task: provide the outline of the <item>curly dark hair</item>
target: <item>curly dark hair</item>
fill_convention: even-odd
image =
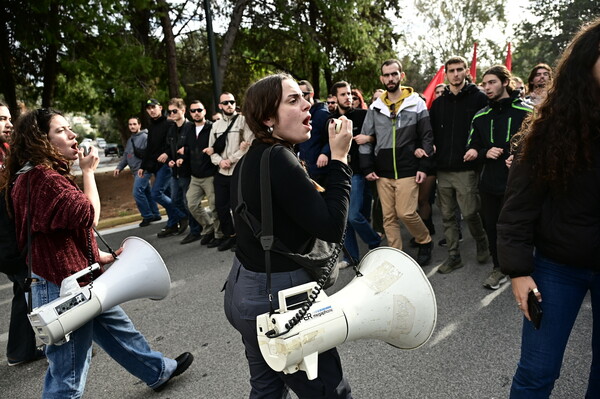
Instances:
[[[2,171],[2,175],[0,179],[0,189],[6,189],[16,178],[16,174],[28,161],[35,165],[42,165],[55,170],[62,175],[72,178],[70,175],[70,162],[62,156],[54,146],[50,142],[48,138],[49,128],[52,118],[58,115],[62,115],[61,112],[50,108],[46,109],[44,108],[28,112],[20,116],[14,128],[14,132],[11,136],[10,151],[5,161],[5,167]]]
[[[548,92],[547,98],[535,113],[531,115],[524,125],[521,157],[532,165],[534,178],[539,181],[555,184],[559,187],[566,189],[569,178],[578,172],[590,169],[593,160],[592,142],[600,138],[600,83],[594,78],[593,69],[600,56],[600,17],[577,33],[559,60],[554,79]]]

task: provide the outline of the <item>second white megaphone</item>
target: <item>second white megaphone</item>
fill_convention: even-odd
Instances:
[[[99,265],[95,264],[63,280],[61,287],[60,297],[49,303],[32,310],[28,317],[37,337],[43,342],[48,345],[54,344],[59,345],[69,340],[69,334],[103,312],[117,305],[134,299],[147,298],[158,300],[165,298],[170,290],[170,275],[160,255],[149,243],[138,237],[128,237],[122,242],[123,251],[109,269],[91,284],[80,288],[76,280],[91,271],[97,269]]]
[[[387,247],[380,247],[369,252],[359,264],[359,274],[344,288],[330,297],[322,291],[300,322],[290,330],[289,322],[297,312],[289,309],[285,299],[304,293],[310,294],[317,283],[309,283],[279,292],[279,310],[272,314],[267,313],[257,317],[257,333],[260,350],[266,362],[273,370],[288,373],[304,370],[310,380],[317,377],[318,355],[344,342],[363,338],[381,340],[401,349],[414,349],[424,344],[432,334],[436,323],[437,311],[435,295],[429,281],[418,264],[402,251]]]

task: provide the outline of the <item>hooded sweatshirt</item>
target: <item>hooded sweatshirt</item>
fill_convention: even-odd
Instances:
[[[420,159],[415,157],[414,152],[416,148],[423,148],[429,156],[433,154],[433,139],[429,116],[425,103],[410,87],[401,87],[402,95],[399,100],[393,103],[388,99],[387,90],[371,105],[366,115],[362,130],[362,134],[375,136],[376,141],[360,145],[359,150],[360,167],[365,175],[375,172],[380,177],[396,179],[415,176],[417,171],[426,172],[430,167],[430,160],[426,156]]]

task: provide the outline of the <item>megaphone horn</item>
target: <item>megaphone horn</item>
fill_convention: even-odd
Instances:
[[[388,247],[380,247],[369,252],[359,264],[360,275],[355,277],[346,287],[330,297],[321,292],[300,323],[288,331],[286,324],[297,312],[287,309],[286,299],[305,292],[309,295],[317,283],[309,283],[278,292],[280,308],[275,314],[266,313],[257,317],[257,333],[260,350],[265,360],[273,370],[288,373],[304,370],[310,380],[317,377],[318,355],[344,342],[360,339],[378,339],[400,349],[414,349],[424,344],[431,337],[436,323],[437,313],[435,295],[429,281],[418,264],[402,251]],[[266,332],[274,332],[273,338],[267,337]]]
[[[58,298],[47,304],[34,309],[28,316],[31,324],[37,337],[47,345],[54,344],[59,345],[69,340],[69,334],[97,316],[103,312],[117,305],[134,299],[149,298],[158,300],[166,297],[170,290],[170,275],[160,255],[150,244],[138,237],[128,237],[122,243],[123,251],[109,269],[91,284],[80,288],[77,283],[76,279],[100,266],[95,264],[63,280],[61,284],[61,292]]]

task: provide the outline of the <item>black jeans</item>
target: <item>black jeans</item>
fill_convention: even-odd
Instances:
[[[231,192],[230,188],[231,176],[226,176],[216,172],[214,179],[215,199],[215,206],[220,223],[221,230],[225,238],[227,238],[235,235],[234,225],[231,213]]]
[[[497,239],[497,232],[496,227],[500,213],[504,203],[504,195],[496,195],[484,192],[480,192],[481,204],[480,212],[488,239],[490,253],[492,256],[494,268],[500,268],[497,253],[497,247],[496,243]]]

